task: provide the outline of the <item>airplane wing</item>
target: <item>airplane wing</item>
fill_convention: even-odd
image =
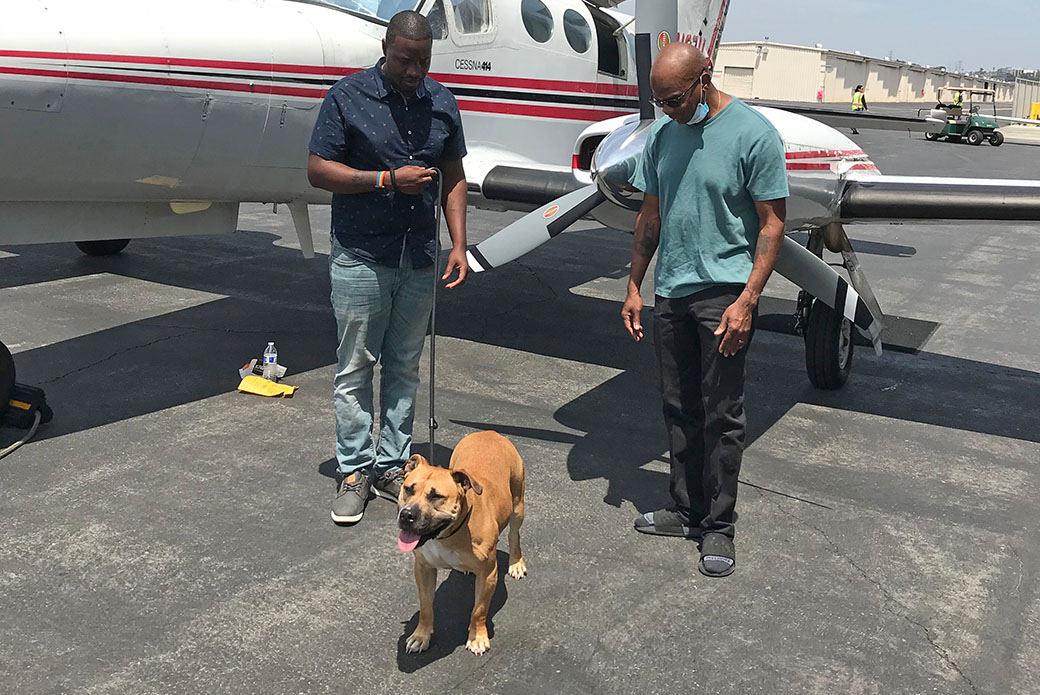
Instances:
[[[915,132],[939,132],[944,128],[945,121],[930,116],[922,118],[914,116],[896,116],[835,110],[799,104],[775,103],[756,100],[752,102],[755,106],[767,106],[810,118],[832,127]]]
[[[1040,120],[1019,118],[1003,116],[989,116],[995,120],[1017,124],[1040,125]]]
[[[942,222],[963,220],[1028,221],[1040,221],[1040,181],[1029,180],[873,175],[862,175],[854,171],[844,178],[844,187],[837,199],[833,212],[837,218],[846,223],[885,220],[906,220]]]

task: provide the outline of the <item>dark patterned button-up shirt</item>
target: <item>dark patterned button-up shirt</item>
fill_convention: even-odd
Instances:
[[[455,98],[446,87],[427,77],[419,86],[414,96],[407,100],[393,88],[381,69],[385,59],[381,59],[375,66],[342,79],[329,90],[320,111],[309,144],[310,151],[326,160],[340,162],[359,170],[378,171],[409,165],[438,168],[443,160],[461,160],[466,153],[460,114]],[[432,264],[436,246],[434,222],[437,189],[436,180],[419,195],[380,192],[332,195],[332,232],[342,247],[360,259],[392,267],[408,263],[415,269]]]

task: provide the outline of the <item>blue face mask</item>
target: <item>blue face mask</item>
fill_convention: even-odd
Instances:
[[[697,106],[689,121],[686,122],[686,125],[695,125],[703,121],[708,116],[709,108],[706,102],[707,98],[706,88],[703,81],[701,82],[702,94],[702,101]]]
[[[690,125],[695,125],[703,121],[708,116],[709,108],[705,102],[701,102],[697,106],[690,120],[685,124]]]

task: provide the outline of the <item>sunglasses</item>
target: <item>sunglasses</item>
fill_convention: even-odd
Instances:
[[[678,107],[683,101],[687,95],[701,80],[706,71],[700,74],[686,90],[677,95],[663,99],[659,99],[653,96],[649,97],[649,101],[655,106],[663,108],[665,107],[672,108]]]

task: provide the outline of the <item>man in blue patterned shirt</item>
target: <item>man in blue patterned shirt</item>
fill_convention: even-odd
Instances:
[[[344,78],[330,89],[320,111],[309,145],[308,179],[312,185],[332,192],[331,302],[337,319],[338,366],[335,378],[336,453],[340,478],[331,514],[336,523],[359,522],[373,492],[396,502],[403,475],[401,468],[410,455],[415,399],[419,381],[419,365],[432,304],[432,288],[436,248],[435,205],[442,205],[453,247],[442,278],[450,289],[462,284],[469,270],[466,258],[466,219],[467,187],[462,162],[466,151],[458,106],[451,92],[428,77],[433,37],[426,17],[407,10],[391,18],[383,44],[384,57],[375,66]],[[377,361],[380,367],[380,421],[378,448],[373,440],[373,371]],[[437,201],[436,167],[443,173],[443,198]]]

